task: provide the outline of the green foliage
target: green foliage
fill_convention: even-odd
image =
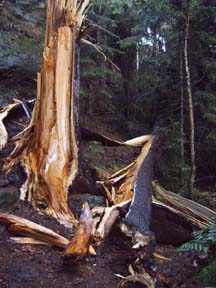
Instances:
[[[204,287],[208,286],[209,285],[216,285],[215,270],[216,272],[216,223],[209,226],[202,230],[194,232],[194,237],[195,239],[182,245],[179,249],[180,251],[189,250],[197,250],[209,255],[211,259],[210,263],[205,267],[202,270],[199,275],[199,280]]]
[[[38,45],[38,40],[33,39],[33,38],[22,36],[17,36],[16,33],[10,32],[0,32],[1,45],[0,46],[0,59],[4,64],[9,66],[13,64],[15,66],[22,66],[24,62],[25,64],[26,62],[26,69],[34,69],[36,72],[41,62],[41,56],[42,46]]]
[[[99,154],[101,157],[104,153],[104,151],[99,142],[95,141],[91,141],[91,145],[89,145],[85,152],[87,156],[90,156],[90,158],[96,155],[97,154]]]
[[[95,141],[91,141],[84,149],[84,158],[90,163],[91,161],[91,165],[94,167],[97,167],[101,169],[105,170],[105,162],[100,160],[104,158],[104,156],[105,152],[103,148],[99,142]]]
[[[209,226],[204,229],[199,231],[195,231],[193,234],[195,239],[184,244],[180,247],[180,250],[198,250],[203,252],[207,254],[216,248],[216,223]]]
[[[81,106],[84,113],[118,112],[119,116],[135,124],[140,123],[144,131],[150,132],[158,116],[163,116],[165,122],[164,141],[161,156],[161,160],[157,162],[157,169],[155,177],[167,187],[173,191],[187,190],[189,180],[190,160],[188,106],[185,79],[185,71],[183,67],[184,85],[184,146],[185,150],[184,159],[181,159],[181,140],[180,128],[181,106],[180,99],[179,62],[180,36],[184,38],[187,1],[153,0],[125,0],[121,1],[113,0],[94,1],[88,15],[88,20],[95,25],[90,30],[90,35],[86,38],[102,48],[107,57],[119,67],[120,71],[115,70],[93,47],[83,47],[81,58],[82,94]],[[190,33],[188,47],[194,106],[196,162],[199,177],[204,178],[215,174],[216,152],[215,142],[216,138],[216,99],[215,95],[216,87],[216,49],[215,24],[216,10],[211,1],[192,0],[190,8]],[[214,185],[216,178],[209,184]]]

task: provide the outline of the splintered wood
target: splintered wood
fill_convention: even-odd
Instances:
[[[104,190],[105,191],[105,195],[110,195],[108,198],[109,203],[111,200],[111,198],[115,205],[116,204],[132,199],[134,188],[135,180],[140,167],[141,166],[151,147],[152,143],[154,137],[149,135],[145,136],[142,136],[138,138],[142,140],[144,139],[144,142],[140,142],[145,144],[142,149],[140,154],[136,160],[132,163],[126,167],[112,175],[106,180],[102,182],[98,182]],[[134,146],[134,143],[139,143],[140,146],[140,144],[141,143],[137,141],[137,137],[135,141],[131,140],[122,143],[131,143],[130,145]],[[113,200],[112,194],[113,195],[113,191],[117,191]]]
[[[200,228],[203,228],[214,223],[214,219],[216,219],[216,212],[204,206],[189,199],[187,199],[177,194],[170,191],[168,191],[155,182],[153,182],[154,194],[155,192],[156,197],[158,196],[157,195],[164,199],[165,202],[168,203],[167,208],[170,204],[171,205],[170,209],[175,209],[181,213],[187,219],[196,225]],[[155,201],[152,202],[156,202],[156,199]]]
[[[9,231],[13,234],[25,236],[41,241],[44,243],[48,243],[49,245],[53,245],[61,248],[65,248],[69,243],[69,240],[64,237],[45,227],[28,220],[25,219],[11,214],[1,213],[0,214],[0,223],[6,226]],[[23,240],[18,241],[21,243],[22,241]],[[30,241],[30,239],[27,240]]]
[[[8,160],[6,167],[8,170],[20,160],[25,169],[28,177],[21,189],[21,199],[30,201],[34,207],[45,213],[53,216],[66,222],[70,222],[76,225],[75,218],[68,205],[68,188],[74,182],[79,170],[79,152],[77,131],[78,127],[77,110],[75,97],[78,97],[74,91],[75,58],[76,40],[78,39],[85,14],[91,0],[78,1],[74,0],[62,1],[64,0],[48,0],[45,42],[42,71],[38,74],[37,91],[37,99],[31,121],[29,127],[20,135],[15,148]],[[2,131],[2,146],[5,144],[7,136],[0,123],[0,127]]]
[[[18,243],[45,244],[56,246],[64,250],[61,256],[65,259],[73,259],[77,260],[88,255],[97,255],[91,243],[95,241],[98,245],[106,239],[116,222],[124,217],[123,232],[134,240],[133,249],[141,250],[151,242],[149,230],[151,216],[151,204],[155,213],[152,214],[156,218],[160,231],[166,222],[169,232],[165,237],[169,238],[174,232],[172,224],[184,226],[183,234],[186,230],[191,238],[193,228],[202,228],[212,223],[216,215],[213,211],[164,189],[154,183],[155,196],[152,200],[152,180],[154,157],[157,137],[153,135],[145,135],[126,141],[120,142],[105,136],[82,129],[82,136],[90,140],[96,140],[107,146],[123,146],[142,147],[140,154],[133,163],[102,181],[98,182],[106,197],[109,207],[104,207],[91,211],[88,204],[84,203],[79,221],[76,220],[68,204],[68,190],[79,174],[79,167],[78,110],[76,106],[78,102],[78,95],[75,83],[75,63],[76,42],[80,36],[83,19],[91,1],[87,0],[78,1],[74,0],[48,0],[45,44],[42,69],[37,78],[37,97],[29,126],[16,137],[16,145],[5,166],[8,170],[20,161],[25,168],[27,175],[27,179],[21,189],[21,199],[30,201],[34,208],[53,216],[76,227],[74,236],[71,241],[49,229],[22,218],[9,214],[0,213],[0,223],[6,226],[10,232],[23,238],[17,237],[12,239]],[[125,277],[119,286],[124,286],[128,281],[138,282],[154,288],[154,279],[143,269],[143,273]],[[0,149],[6,145],[8,137],[3,121],[12,108],[19,104],[15,103],[0,111]],[[153,257],[153,248],[151,252],[147,258]],[[156,198],[160,194],[160,201]],[[162,197],[165,203],[160,202]]]
[[[78,225],[75,231],[75,234],[71,241],[67,247],[62,254],[63,259],[64,258],[74,258],[79,259],[91,253],[92,254],[96,254],[91,246],[94,234],[94,224],[90,209],[88,203],[84,203]]]
[[[8,115],[12,109],[20,105],[20,102],[15,100],[16,101],[12,104],[10,104],[4,108],[0,109],[0,151],[4,148],[7,143],[8,139],[8,134],[5,126],[3,122],[3,121]]]

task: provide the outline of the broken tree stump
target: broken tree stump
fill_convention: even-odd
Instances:
[[[26,171],[27,175],[27,179],[21,190],[21,200],[27,200],[32,203],[33,207],[44,213],[51,215],[62,220],[76,224],[75,218],[71,210],[68,205],[68,189],[74,182],[79,172],[80,160],[78,138],[79,130],[78,118],[79,78],[79,62],[75,58],[77,43],[79,39],[82,28],[82,23],[87,9],[90,4],[90,0],[79,1],[75,0],[47,0],[47,18],[46,25],[45,46],[43,54],[43,64],[41,73],[38,73],[37,90],[37,97],[31,121],[28,128],[20,135],[15,148],[8,160],[6,167],[8,170],[20,160]]]
[[[82,258],[90,253],[92,254],[96,254],[94,251],[93,247],[91,247],[91,244],[93,240],[94,232],[94,224],[90,209],[88,203],[84,203],[83,206],[80,217],[79,222],[75,231],[75,234],[71,241],[63,252],[62,255],[63,258],[72,258],[77,260]]]

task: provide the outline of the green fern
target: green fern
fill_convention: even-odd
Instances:
[[[193,240],[191,241],[186,243],[181,246],[180,248],[181,252],[183,249],[183,251],[190,250],[195,250],[203,252],[207,254],[209,251],[209,246],[206,240]]]
[[[182,245],[178,250],[182,251],[183,250],[195,250],[203,252],[208,255],[211,259],[210,263],[205,267],[202,269],[199,275],[199,279],[200,283],[206,287],[210,288],[209,284],[210,285],[216,285],[216,279],[215,275],[216,267],[216,259],[215,255],[216,249],[216,223],[215,223],[200,231],[196,231],[192,234],[194,235],[194,240],[188,242]],[[216,288],[212,286],[211,286],[211,288]]]
[[[193,234],[194,236],[194,240],[188,242],[182,245],[179,249],[180,251],[185,250],[196,250],[201,251],[207,254],[209,253],[209,251],[216,247],[216,223],[209,226],[204,229],[199,231],[195,231]]]

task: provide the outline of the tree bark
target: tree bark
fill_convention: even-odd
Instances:
[[[152,181],[154,161],[155,152],[157,144],[157,136],[153,136],[151,141],[145,145],[150,145],[146,147],[147,152],[145,157],[140,166],[136,175],[134,185],[134,191],[131,205],[129,210],[125,217],[125,222],[135,230],[137,230],[143,234],[147,231],[149,231],[149,228],[151,216],[152,189]]]
[[[181,155],[181,183],[183,186],[184,182],[184,167],[185,163],[184,159],[185,155],[184,146],[184,98],[183,73],[183,47],[182,34],[180,30],[179,33],[179,69],[180,87],[180,100],[181,106],[180,125],[180,141],[181,149],[180,147]]]
[[[193,101],[191,83],[191,78],[189,66],[188,55],[188,42],[190,26],[190,0],[187,0],[185,30],[184,49],[185,69],[187,86],[187,90],[189,107],[189,113],[190,133],[190,163],[191,161],[190,183],[188,196],[191,197],[192,195],[195,178],[196,171],[195,158],[195,147],[194,130],[195,132],[194,123],[194,122]]]

